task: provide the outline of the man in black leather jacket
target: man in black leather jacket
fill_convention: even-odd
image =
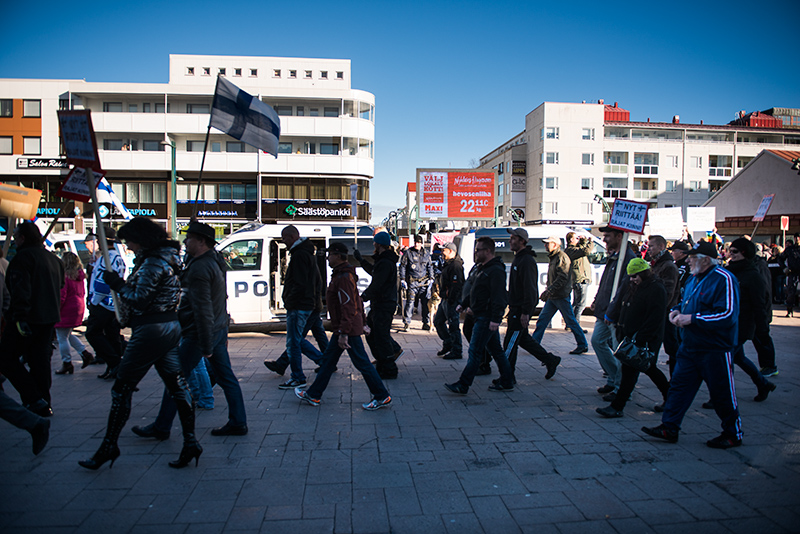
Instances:
[[[212,435],[245,435],[247,430],[244,402],[238,380],[232,370],[227,348],[228,318],[226,298],[225,263],[215,249],[214,229],[205,223],[193,222],[188,226],[184,243],[189,257],[181,274],[181,297],[178,314],[182,330],[178,353],[184,375],[189,375],[203,357],[207,358],[217,382],[223,390],[228,403],[229,421],[223,427],[212,429]],[[160,411],[154,424],[133,427],[133,432],[140,436],[167,440],[176,412],[176,405],[165,388]]]
[[[457,248],[454,243],[447,243],[442,251],[442,255],[445,259],[444,265],[439,276],[438,284],[441,301],[435,314],[433,322],[439,337],[443,342],[443,347],[439,354],[446,359],[462,359],[462,349],[461,334],[459,326],[459,313],[456,309],[461,300],[461,294],[465,279],[464,276],[463,261],[457,253]]]

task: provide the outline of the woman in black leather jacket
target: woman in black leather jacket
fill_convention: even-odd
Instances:
[[[619,309],[619,317],[613,317],[623,335],[630,338],[636,337],[635,344],[640,347],[645,347],[657,354],[663,341],[665,320],[667,309],[667,294],[663,283],[653,273],[648,263],[639,257],[628,262],[627,271],[631,282]],[[624,409],[636,385],[640,372],[636,369],[623,363],[621,367],[622,376],[619,390],[609,406],[596,409],[597,413],[608,418],[622,417]],[[655,362],[644,373],[651,379],[665,400],[669,389],[669,382]],[[654,411],[661,411],[662,405],[657,405]]]
[[[120,454],[117,440],[130,415],[132,393],[151,366],[155,367],[177,405],[184,436],[184,444],[178,460],[168,464],[175,468],[185,467],[193,458],[197,462],[202,451],[195,435],[194,405],[180,367],[177,350],[181,332],[177,311],[180,296],[179,259],[180,243],[168,239],[165,230],[158,224],[146,218],[136,217],[123,226],[117,234],[136,255],[135,270],[125,282],[114,271],[104,271],[104,281],[117,293],[117,297],[130,312],[130,325],[132,333],[119,367],[117,377],[111,392],[112,402],[106,434],[101,446],[92,458],[78,463],[85,468],[97,469],[107,461],[113,463]]]

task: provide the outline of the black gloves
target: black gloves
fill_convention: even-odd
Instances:
[[[112,290],[117,291],[122,288],[125,284],[124,280],[114,271],[105,270],[103,273],[103,279],[105,282]]]
[[[362,261],[363,257],[359,250],[358,249],[354,249],[353,255],[357,262],[358,261],[360,263]]]

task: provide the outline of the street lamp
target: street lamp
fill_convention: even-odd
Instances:
[[[176,187],[176,181],[177,177],[176,172],[176,145],[174,140],[166,140],[159,143],[163,146],[171,146],[171,162],[170,203],[170,215],[169,219],[170,229],[170,234],[173,238],[177,238],[177,210]]]

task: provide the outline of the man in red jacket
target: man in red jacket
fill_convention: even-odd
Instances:
[[[369,332],[366,323],[363,305],[357,286],[358,278],[352,265],[347,261],[348,253],[346,246],[340,243],[334,243],[328,249],[328,263],[333,270],[330,283],[327,289],[326,297],[333,333],[328,347],[323,355],[320,369],[314,382],[305,392],[302,387],[295,388],[295,396],[312,406],[320,406],[321,397],[328,384],[343,351],[347,350],[353,364],[361,373],[373,397],[371,401],[362,405],[365,410],[376,410],[389,406],[392,399],[365,351],[361,335]]]

